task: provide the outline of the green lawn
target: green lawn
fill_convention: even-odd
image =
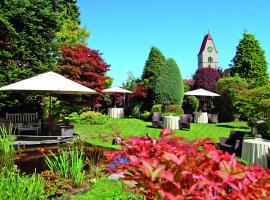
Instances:
[[[121,181],[116,181],[108,180],[107,177],[102,177],[93,185],[90,191],[84,194],[76,196],[74,196],[73,200],[141,200],[145,199],[141,197],[134,194],[130,192],[125,192],[123,191],[123,187]]]
[[[79,124],[75,126],[75,131],[81,135],[86,141],[94,145],[108,147],[116,147],[111,145],[111,141],[113,137],[111,134],[115,132],[109,127],[112,127],[121,133],[125,137],[127,138],[132,135],[139,136],[148,134],[154,137],[158,137],[159,135],[160,129],[151,127],[151,122],[146,122],[142,120],[131,118],[125,118],[123,119],[110,119],[108,124],[104,125],[81,125]],[[246,122],[231,122],[229,123],[205,124],[199,124],[191,123],[191,130],[175,130],[177,136],[181,136],[191,140],[209,137],[219,143],[219,137],[224,136],[228,136],[231,129],[237,130],[241,130],[247,132],[251,132]],[[103,135],[107,135],[107,137],[103,137]]]

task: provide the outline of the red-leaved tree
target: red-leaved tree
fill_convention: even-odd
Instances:
[[[124,141],[125,147],[121,150],[105,153],[109,161],[108,170],[115,172],[124,172],[123,182],[129,185],[129,189],[144,195],[149,200],[157,199],[174,200],[194,199],[199,200],[211,199],[212,200],[225,200],[229,199],[240,200],[270,199],[270,172],[259,166],[252,166],[250,167],[237,163],[235,156],[216,149],[214,142],[209,139],[190,141],[178,137],[170,138],[165,137],[171,135],[167,130],[162,130],[161,135],[162,139],[154,139],[148,136],[139,138],[134,136],[130,137],[128,141]]]
[[[195,89],[201,88],[210,91],[215,92],[215,90],[217,83],[218,79],[221,78],[221,72],[218,70],[211,68],[199,68],[195,73],[193,77],[194,80],[193,87]]]
[[[105,88],[105,82],[108,78],[105,73],[109,70],[110,65],[105,62],[101,55],[97,50],[93,50],[83,45],[78,45],[73,47],[69,47],[65,46],[61,48],[60,57],[60,64],[59,68],[61,74],[70,79],[85,86],[98,91],[98,92]]]

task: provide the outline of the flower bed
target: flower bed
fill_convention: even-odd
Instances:
[[[250,167],[237,163],[235,156],[216,149],[215,144],[212,140],[208,139],[189,141],[179,137],[169,138],[168,130],[164,130],[160,133],[163,138],[157,140],[150,137],[130,137],[129,141],[126,141],[126,147],[121,150],[106,153],[109,162],[115,162],[116,159],[125,158],[128,162],[117,165],[113,168],[109,168],[108,171],[119,172],[124,172],[124,183],[128,184],[131,190],[142,194],[148,199],[153,199],[157,198],[177,200],[184,199],[268,199],[270,194],[270,171],[258,166],[252,166]]]

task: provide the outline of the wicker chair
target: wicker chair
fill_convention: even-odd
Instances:
[[[158,112],[153,112],[152,121],[152,125],[153,127],[157,127],[162,128],[163,126],[163,124],[160,113]]]
[[[190,125],[191,119],[192,116],[189,114],[183,114],[180,120],[179,121],[179,129],[181,129],[185,128],[190,129]]]
[[[232,130],[230,131],[230,135],[227,139],[227,137],[221,137],[220,140],[220,149],[226,151],[231,154],[235,153],[237,157],[238,156],[241,156],[242,144],[244,137],[245,133],[240,131]]]

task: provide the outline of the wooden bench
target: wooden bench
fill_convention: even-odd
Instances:
[[[6,113],[6,119],[10,121],[16,129],[18,132],[18,134],[19,136],[21,132],[26,131],[33,131],[37,134],[35,135],[39,135],[41,130],[41,123],[39,119],[38,118],[38,114],[37,112],[35,113]]]

